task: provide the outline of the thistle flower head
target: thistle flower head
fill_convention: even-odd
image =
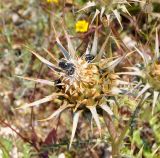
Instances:
[[[54,58],[52,54],[47,51],[51,56],[57,63],[55,65],[44,58],[35,52],[31,51],[39,60],[45,64],[58,76],[59,82],[55,84],[55,82],[50,81],[42,79],[36,79],[24,77],[26,79],[46,84],[53,86],[59,85],[63,86],[61,88],[50,95],[44,98],[39,100],[32,103],[26,104],[20,108],[24,108],[33,106],[53,100],[54,102],[54,98],[60,99],[59,96],[64,96],[62,106],[46,119],[43,120],[48,120],[58,115],[67,108],[71,108],[75,114],[73,120],[73,126],[71,140],[72,143],[74,137],[80,114],[86,110],[87,108],[91,113],[96,123],[100,133],[101,133],[101,127],[96,108],[97,106],[108,113],[111,117],[113,114],[109,106],[107,105],[108,101],[108,96],[112,96],[119,93],[123,92],[119,85],[125,85],[126,82],[121,81],[118,75],[114,73],[114,67],[125,57],[121,57],[114,60],[111,58],[104,58],[103,55],[109,36],[105,40],[99,52],[98,51],[98,32],[96,28],[93,43],[89,43],[89,44],[85,53],[82,57],[78,57],[75,50],[73,46],[70,37],[65,30],[65,35],[67,40],[68,46],[68,50],[65,49],[61,43],[57,35],[56,36],[57,44],[62,53],[64,57],[59,60]]]
[[[139,50],[140,49],[135,48],[136,50],[140,55],[143,59],[144,63],[144,66],[140,68],[136,67],[127,67],[128,70],[133,70],[129,72],[122,72],[117,74],[125,74],[139,76],[141,79],[139,86],[139,87],[143,87],[142,88],[139,92],[137,96],[137,98],[138,98],[144,94],[147,94],[149,90],[151,96],[152,93],[153,97],[153,100],[152,105],[153,109],[152,110],[152,114],[153,114],[156,103],[159,98],[160,88],[160,60],[159,49],[158,34],[156,29],[156,33],[155,46],[154,56],[153,58],[144,52]]]
[[[147,66],[146,69],[145,73],[145,77],[150,85],[154,88],[154,90],[160,91],[160,63],[159,59],[160,61],[159,57],[158,59],[155,59],[157,60]]]
[[[94,9],[95,7],[96,9],[94,14],[92,14],[93,12],[93,9],[91,13],[92,18],[91,23],[92,24],[94,20],[95,20],[97,16],[99,16],[101,21],[103,22],[103,17],[107,18],[107,23],[109,24],[113,18],[116,18],[122,29],[123,27],[121,23],[121,18],[120,13],[122,12],[128,14],[130,17],[130,14],[128,10],[127,9],[126,5],[130,5],[130,3],[125,0],[120,0],[122,1],[116,0],[107,0],[109,1],[102,2],[102,1],[97,3],[93,1],[92,2],[90,1],[81,9],[78,11],[82,11],[92,8]],[[102,3],[103,4],[102,7],[99,8],[99,3]],[[130,2],[132,2],[131,0]],[[137,2],[139,2],[138,0]]]

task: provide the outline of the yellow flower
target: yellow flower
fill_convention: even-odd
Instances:
[[[83,20],[79,20],[79,22],[78,20],[75,27],[76,31],[77,32],[86,32],[88,29],[89,23],[87,21]]]
[[[48,3],[52,3],[52,2],[57,4],[58,2],[58,0],[47,0]]]

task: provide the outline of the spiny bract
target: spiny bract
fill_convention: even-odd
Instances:
[[[108,102],[110,101],[108,96],[113,96],[120,93],[123,93],[123,85],[129,84],[127,82],[121,81],[118,75],[114,71],[115,66],[125,57],[120,57],[113,60],[113,58],[105,58],[103,54],[108,40],[109,36],[105,40],[98,54],[97,52],[98,42],[98,32],[96,28],[92,45],[91,49],[91,43],[89,43],[87,49],[85,53],[82,57],[77,57],[76,52],[74,49],[68,34],[64,30],[68,45],[68,51],[63,47],[57,35],[56,34],[56,38],[57,44],[61,51],[64,56],[65,57],[59,60],[54,58],[52,54],[46,50],[51,57],[58,63],[55,65],[44,58],[35,52],[31,51],[34,55],[51,69],[56,74],[58,78],[58,82],[54,82],[42,79],[36,79],[25,77],[20,77],[22,78],[34,81],[53,86],[61,86],[61,88],[52,94],[44,98],[39,100],[32,103],[26,104],[19,108],[25,108],[41,104],[55,99],[56,98],[60,99],[59,96],[63,96],[63,105],[51,115],[51,116],[43,120],[48,120],[58,115],[67,108],[71,108],[75,114],[74,113],[72,133],[70,146],[75,134],[78,121],[80,114],[86,110],[84,109],[89,109],[96,123],[100,134],[101,132],[101,128],[96,108],[97,106],[108,113],[111,117],[113,114],[109,106],[108,107]]]

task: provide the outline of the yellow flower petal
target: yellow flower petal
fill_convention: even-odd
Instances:
[[[58,4],[59,1],[57,0],[47,0],[48,3],[53,3],[51,2]]]
[[[78,20],[75,26],[76,32],[87,32],[89,24],[87,21],[83,20],[79,20],[79,22]]]

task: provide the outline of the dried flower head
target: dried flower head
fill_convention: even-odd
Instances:
[[[36,79],[25,77],[22,78],[34,81],[53,86],[61,86],[61,88],[50,95],[44,98],[39,100],[32,103],[26,104],[19,108],[25,108],[34,106],[56,99],[54,98],[61,99],[59,96],[63,96],[62,105],[61,105],[59,109],[55,111],[52,115],[43,120],[48,120],[55,117],[60,114],[64,110],[69,108],[73,110],[74,114],[71,141],[70,146],[72,142],[76,131],[79,117],[82,113],[89,110],[91,113],[98,127],[99,133],[101,133],[101,127],[97,111],[97,108],[100,108],[105,111],[111,116],[113,116],[113,113],[108,105],[109,100],[109,96],[113,96],[119,94],[123,92],[120,85],[124,85],[129,83],[121,81],[118,75],[114,71],[115,66],[125,57],[120,57],[114,60],[111,58],[107,58],[103,57],[104,50],[108,40],[110,36],[107,37],[102,46],[99,52],[97,52],[98,40],[98,32],[96,28],[92,46],[89,43],[85,53],[82,57],[78,57],[69,37],[69,36],[65,30],[65,35],[67,40],[68,46],[68,51],[63,47],[57,35],[56,34],[56,38],[57,44],[62,53],[64,57],[59,60],[54,58],[52,54],[47,51],[49,54],[57,64],[55,65],[44,58],[35,52],[31,51],[39,60],[45,64],[56,74],[58,78],[57,82],[54,82],[42,79]]]
[[[81,20],[77,21],[75,26],[76,32],[82,32],[80,33],[87,32],[89,24],[86,20]]]

